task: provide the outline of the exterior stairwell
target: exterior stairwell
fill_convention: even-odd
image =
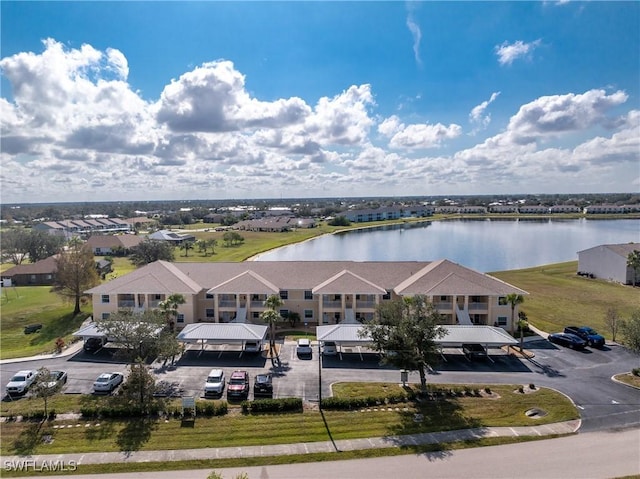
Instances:
[[[348,309],[345,309],[345,320],[344,318],[343,324],[357,324],[358,322],[356,319],[354,310],[350,308],[346,308]]]
[[[464,309],[461,309],[459,305],[456,304],[456,315],[458,320],[458,324],[463,325],[473,325],[473,324],[470,318],[468,311]]]
[[[246,308],[237,308],[236,318],[231,322],[236,323],[246,323],[247,316],[247,312]]]

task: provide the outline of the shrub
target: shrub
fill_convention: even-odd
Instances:
[[[529,389],[534,390],[536,389],[535,384],[531,383],[530,385],[529,383]]]
[[[518,392],[522,394],[524,393],[524,388],[525,387],[521,386],[518,388]]]
[[[633,368],[632,370],[632,374],[636,376],[639,376],[640,378],[640,367],[636,368]]]
[[[485,393],[490,394],[492,393],[491,388],[487,386],[487,387],[484,388]]]
[[[298,398],[280,398],[278,399],[262,399],[251,401],[244,401],[242,404],[243,412],[247,413],[250,412],[255,413],[278,412],[297,412],[302,411],[303,408],[302,399]]]

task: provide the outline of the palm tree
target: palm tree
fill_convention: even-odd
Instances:
[[[515,333],[515,310],[518,305],[524,303],[524,298],[522,295],[515,293],[511,293],[506,296],[507,303],[511,305],[511,335],[513,336]]]
[[[269,325],[269,340],[271,361],[274,362],[274,352],[276,356],[278,356],[278,352],[275,346],[275,326],[282,319],[278,310],[284,303],[280,296],[275,294],[270,296],[264,301],[264,305],[267,309],[260,314],[260,318]]]
[[[633,286],[637,285],[637,277],[640,270],[640,250],[635,250],[628,254],[627,261],[627,266],[633,269]]]
[[[186,299],[182,294],[174,293],[165,300],[159,303],[158,307],[162,312],[166,319],[167,323],[170,327],[173,331],[174,323],[177,319],[178,313],[178,309],[179,305],[186,304]]]

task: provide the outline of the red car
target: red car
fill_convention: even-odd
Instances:
[[[231,375],[229,381],[227,389],[227,398],[230,399],[234,398],[247,399],[249,392],[250,386],[249,375],[247,371],[234,371]]]

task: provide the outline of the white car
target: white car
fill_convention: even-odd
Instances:
[[[204,391],[205,395],[222,395],[225,385],[225,381],[224,372],[220,369],[212,369],[209,374],[205,383],[204,387]]]
[[[112,392],[116,387],[122,383],[124,379],[124,375],[119,372],[113,372],[111,373],[102,373],[96,380],[93,385],[94,392]]]
[[[244,351],[248,353],[256,353],[261,351],[261,342],[257,341],[245,341]]]
[[[6,393],[9,395],[17,395],[24,394],[28,389],[32,385],[36,378],[37,372],[33,370],[21,370],[14,375],[6,386]]]
[[[323,346],[322,350],[323,354],[328,356],[335,355],[337,354],[337,350],[336,343],[332,341],[327,341],[323,343]]]
[[[299,338],[297,342],[297,345],[296,352],[298,356],[311,356],[312,354],[312,349],[310,340],[306,338]]]

